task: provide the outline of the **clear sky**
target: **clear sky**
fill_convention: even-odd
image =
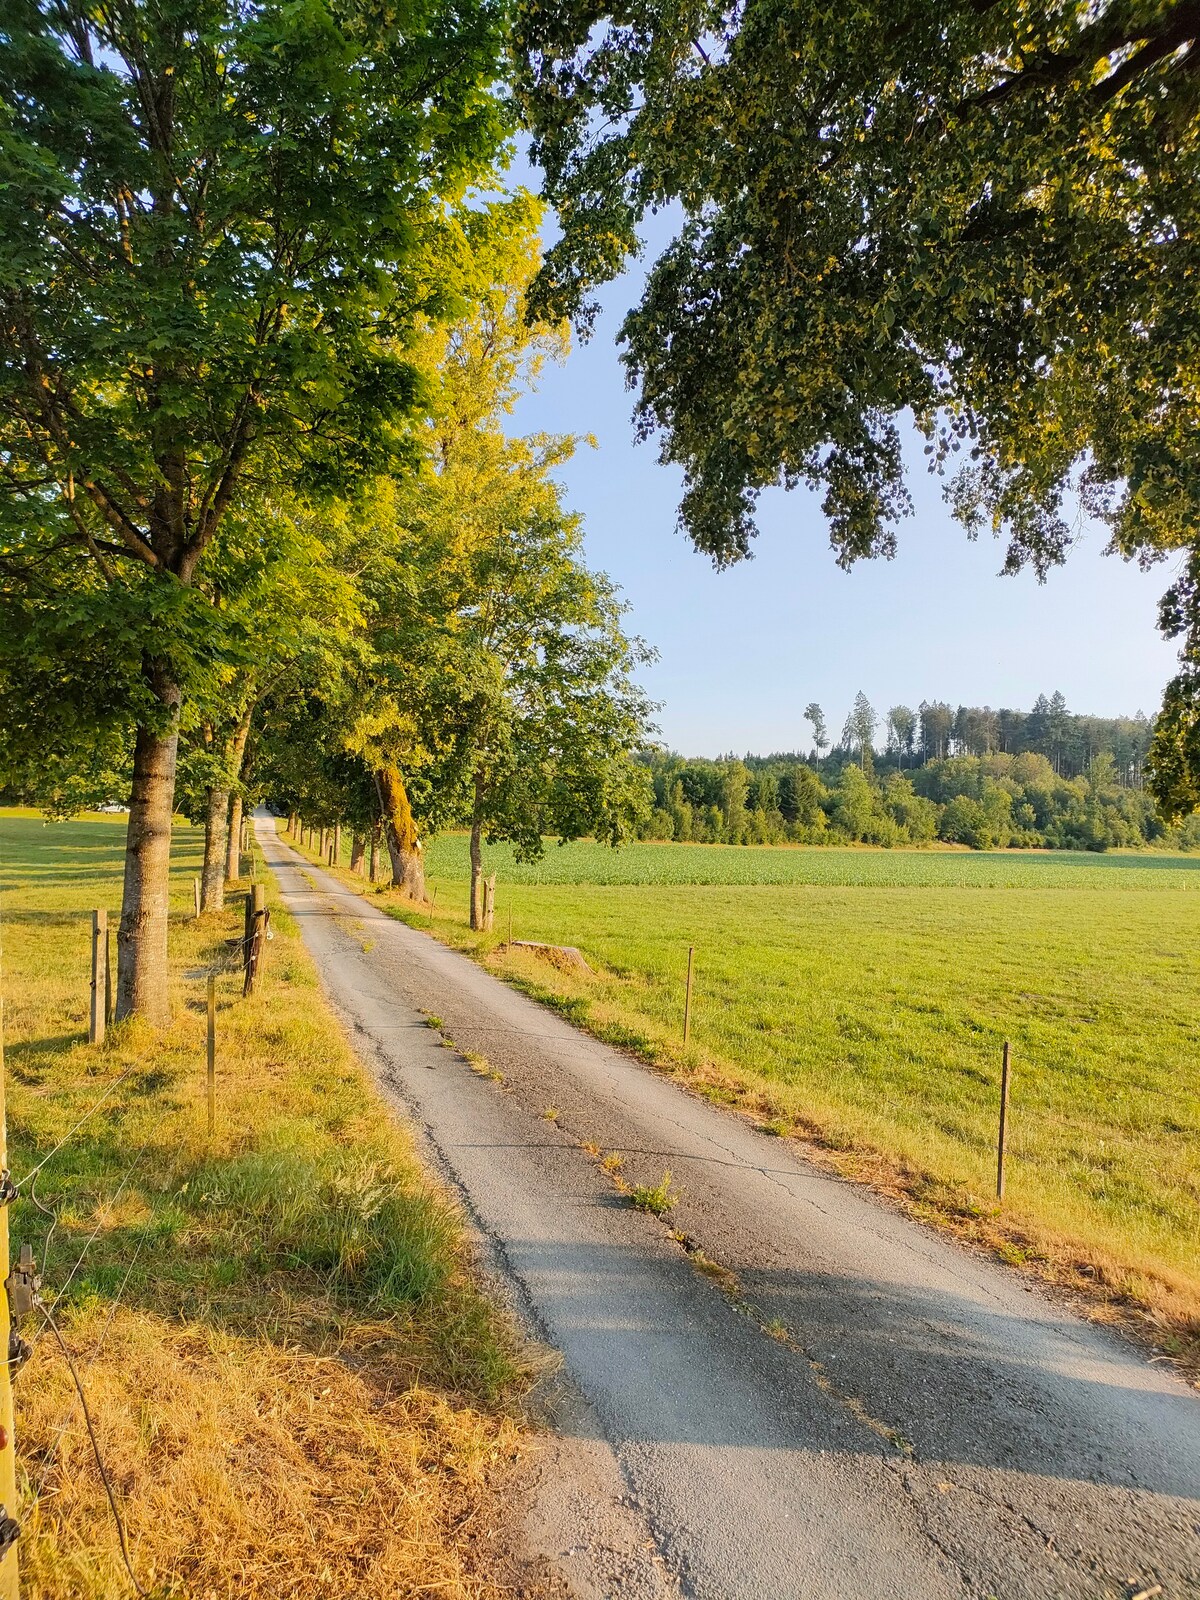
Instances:
[[[1175,567],[1163,564],[1148,574],[1103,553],[1103,530],[1087,531],[1066,564],[1040,586],[1032,574],[1000,578],[1003,547],[988,536],[972,544],[942,503],[941,481],[925,472],[918,438],[909,472],[916,513],[901,525],[896,559],[861,563],[848,574],[836,567],[818,497],[801,490],[763,496],[754,559],[718,574],[675,529],[679,474],[658,464],[654,445],[633,442],[632,404],[614,341],[624,311],[637,296],[641,276],[631,276],[602,292],[604,310],[589,344],[576,346],[564,367],[546,369],[538,392],[522,401],[514,419],[517,430],[591,433],[598,441],[562,470],[570,505],[585,515],[588,560],[613,576],[631,606],[628,625],[661,653],[642,681],[661,706],[658,718],[663,743],[687,756],[807,749],[811,740],[802,709],[815,698],[836,738],[856,692],[862,688],[882,717],[889,705],[932,699],[1028,709],[1038,694],[1062,690],[1072,711],[1111,715],[1155,712],[1176,655],[1156,631],[1156,605]]]

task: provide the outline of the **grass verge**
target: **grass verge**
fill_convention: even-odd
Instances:
[[[1165,856],[983,858],[964,853],[731,850],[717,860],[708,847],[643,845],[622,853],[571,845],[500,884],[494,936],[468,931],[464,841],[450,836],[431,845],[427,866],[441,865],[435,916],[386,892],[379,900],[392,913],[466,951],[572,1022],[756,1120],[769,1133],[803,1138],[815,1159],[876,1187],[911,1213],[1081,1296],[1094,1315],[1126,1322],[1195,1372],[1200,1362],[1200,1031],[1195,1020],[1200,923],[1195,915],[1196,861]],[[1001,1044],[1013,1040],[1014,1069],[1005,1206],[993,1199]],[[581,947],[594,971],[569,970],[507,945],[510,920],[515,938]],[[697,947],[691,1042],[680,1039],[688,945]],[[593,871],[606,881],[570,881]]]
[[[26,1239],[45,1260],[43,1292],[76,1359],[141,1586],[155,1595],[285,1600],[328,1594],[367,1600],[423,1595],[478,1600],[508,1592],[477,1572],[476,1542],[491,1530],[506,1470],[524,1441],[508,1403],[520,1381],[519,1355],[506,1327],[472,1284],[458,1215],[420,1171],[407,1138],[376,1097],[323,1000],[294,923],[268,893],[273,931],[259,993],[243,1002],[228,943],[241,931],[241,895],[226,913],[191,919],[191,882],[200,851],[196,831],[179,826],[173,845],[171,969],[175,1023],[165,1034],[118,1024],[100,1049],[86,1045],[91,907],[118,907],[124,825],[110,818],[52,825],[12,812],[0,814],[0,859],[11,1169],[19,1182],[103,1095],[103,1103],[23,1189],[12,1215],[14,1247]],[[17,1380],[18,1457],[23,1484],[22,1592],[32,1600],[99,1600],[132,1593],[67,1367],[34,1313],[23,1328],[35,1352]],[[217,1130],[207,1134],[205,1104],[205,977],[218,967]]]

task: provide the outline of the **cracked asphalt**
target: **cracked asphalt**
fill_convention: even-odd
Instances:
[[[1149,1592],[1169,1600],[1200,1596],[1200,1396],[1114,1335],[1081,1321],[1030,1283],[897,1215],[868,1193],[808,1164],[799,1149],[715,1108],[516,993],[465,957],[396,921],[292,853],[261,815],[258,836],[335,1005],[388,1096],[416,1121],[536,1335],[560,1352],[577,1406],[565,1406],[560,1428],[612,1453],[612,1516],[591,1507],[583,1536],[560,1523],[540,1531],[548,1554],[581,1595],[649,1597],[680,1592],[707,1600],[950,1600],[1115,1600]],[[669,1167],[679,1195],[668,1224],[631,1209],[585,1144],[622,1155],[625,1182],[656,1184]],[[484,1077],[425,1023],[434,1013],[455,1045],[484,1057],[503,1082]]]

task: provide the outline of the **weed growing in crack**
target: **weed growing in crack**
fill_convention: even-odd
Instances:
[[[635,1208],[657,1216],[663,1216],[672,1209],[676,1202],[676,1196],[671,1189],[671,1174],[668,1169],[657,1186],[636,1185],[630,1188],[628,1194],[630,1202]]]

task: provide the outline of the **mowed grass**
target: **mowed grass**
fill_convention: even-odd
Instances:
[[[61,824],[0,812],[0,888],[11,1170],[19,1183],[49,1158],[11,1210],[14,1247],[27,1240],[45,1261],[43,1290],[79,1367],[141,1585],[155,1595],[287,1600],[315,1595],[488,1597],[507,1591],[476,1573],[467,1537],[473,1524],[495,1521],[495,1469],[521,1450],[522,1436],[503,1405],[518,1373],[510,1336],[470,1281],[459,1217],[418,1168],[407,1140],[369,1086],[324,1001],[293,922],[270,897],[273,931],[259,994],[244,1002],[229,940],[241,932],[241,895],[224,915],[191,920],[192,878],[199,865],[200,837],[185,825],[174,833],[171,962],[176,1023],[164,1035],[122,1024],[99,1049],[86,1045],[91,907],[118,912],[124,828],[120,817]],[[18,1463],[23,1482],[22,1594],[42,1600],[94,1600],[133,1593],[64,1359],[35,1313],[23,1328],[35,1351],[17,1382]],[[205,973],[219,968],[217,1131],[207,1134],[205,1106]]]
[[[1185,856],[1002,854],[636,845],[617,853],[592,843],[549,848],[543,862],[521,867],[502,847],[490,851],[487,867],[499,869],[495,933],[488,939],[466,931],[466,839],[451,835],[431,842],[427,862],[438,934],[468,948],[597,1032],[686,1077],[710,1094],[754,1109],[773,1130],[815,1136],[847,1170],[871,1176],[928,1216],[953,1220],[1015,1261],[1029,1259],[1050,1275],[1150,1311],[1186,1342],[1200,1331],[1200,861]],[[995,1207],[995,1153],[1002,1044],[1012,1041],[1013,1070],[1006,1205]],[[499,946],[509,935],[579,948],[598,970],[589,980]],[[681,1045],[687,946],[696,948],[691,1044]],[[397,907],[411,921],[428,927],[430,917]]]

